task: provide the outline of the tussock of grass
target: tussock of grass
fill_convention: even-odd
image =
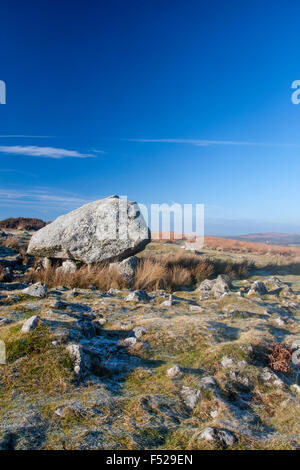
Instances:
[[[146,258],[141,260],[136,272],[134,285],[136,289],[145,289],[150,290],[157,289],[161,289],[165,288],[166,284],[167,276],[168,272],[166,267],[155,261],[149,258]]]
[[[140,289],[153,290],[158,289],[175,290],[183,286],[190,287],[193,283],[192,273],[186,268],[178,263],[169,263],[168,260],[160,260],[148,258],[143,258],[140,262],[135,276],[134,287],[136,289]]]

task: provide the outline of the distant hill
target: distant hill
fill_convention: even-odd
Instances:
[[[239,240],[234,238],[230,238],[209,236],[204,236],[204,249],[216,250],[219,251],[241,253],[249,253],[265,255],[278,255],[298,257],[300,256],[300,245],[294,244],[296,245],[288,246],[283,244],[267,243],[263,243],[252,241],[251,238],[247,238]],[[195,235],[183,234],[181,240],[178,234],[163,232],[152,232],[152,241],[164,243],[177,243],[181,241],[185,241],[192,247],[195,240]],[[250,237],[253,235],[247,235],[244,237]],[[284,234],[275,234],[278,235],[290,235]],[[263,235],[262,233],[257,235]]]
[[[300,246],[272,245],[274,244],[261,243],[250,241],[232,239],[220,237],[205,236],[205,247],[210,249],[214,249],[222,251],[228,251],[240,253],[249,253],[266,254],[277,255],[300,256]]]
[[[19,217],[15,218],[8,218],[0,221],[0,228],[3,229],[29,230],[38,230],[44,227],[47,223],[40,219],[32,218],[28,218]]]
[[[263,243],[273,245],[289,246],[294,245],[300,245],[300,234],[290,234],[271,232],[269,233],[260,233],[250,234],[232,237],[225,237],[235,240],[254,242]]]

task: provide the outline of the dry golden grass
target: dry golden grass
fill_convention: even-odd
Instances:
[[[165,288],[165,285],[168,273],[166,267],[162,265],[158,262],[149,258],[146,258],[141,260],[138,267],[136,272],[134,285],[135,289],[145,289],[150,290],[154,289]]]
[[[244,277],[248,274],[248,270],[252,267],[252,264],[246,261],[233,262],[228,260],[226,261],[214,258],[200,256],[193,254],[179,253],[174,254],[160,255],[153,255],[147,258],[166,268],[168,272],[168,277],[172,280],[171,284],[175,287],[179,285],[192,285],[207,279],[216,277],[220,274],[226,274],[231,278],[239,277],[238,278]],[[178,278],[179,284],[175,283]]]
[[[56,287],[60,285],[64,285],[70,288],[88,288],[93,285],[94,286],[101,290],[109,290],[111,287],[116,288],[124,288],[126,284],[126,280],[113,268],[106,265],[100,267],[94,268],[83,267],[79,269],[74,273],[57,271],[54,267],[35,271],[33,270],[27,273],[26,278],[27,281],[36,282],[40,281],[51,287]]]
[[[177,255],[149,256],[140,257],[140,261],[133,280],[129,281],[118,273],[117,269],[108,265],[109,264],[91,268],[83,267],[72,273],[57,271],[54,267],[46,269],[33,270],[27,273],[26,280],[30,282],[42,282],[51,287],[56,287],[60,285],[64,285],[70,288],[89,288],[92,284],[99,289],[105,291],[111,288],[116,288],[120,289],[128,287],[136,289],[154,290],[159,289],[164,289],[168,291],[176,290],[181,287],[190,287],[205,279],[218,276],[218,274],[225,273],[232,277],[243,277],[247,272],[248,266],[247,262],[235,263],[200,257],[192,254],[175,254]]]
[[[148,290],[163,289],[170,290],[175,289],[181,286],[188,286],[192,285],[193,281],[191,272],[186,268],[178,263],[170,263],[168,257],[159,259],[143,258],[141,260],[136,273],[134,285],[135,289],[144,289]]]

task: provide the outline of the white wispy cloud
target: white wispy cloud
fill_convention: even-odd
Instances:
[[[25,189],[0,189],[0,201],[1,207],[9,207],[13,206],[17,207],[19,206],[36,207],[42,209],[52,209],[71,210],[91,201],[91,199],[82,198],[75,194],[63,191],[59,192],[56,188],[49,188]]]
[[[0,173],[14,173],[28,176],[37,177],[37,175],[35,175],[35,174],[23,171],[14,169],[0,169]]]
[[[0,153],[25,156],[38,157],[57,159],[70,158],[84,158],[97,157],[90,153],[81,153],[75,150],[70,150],[52,147],[28,146],[0,146]]]
[[[39,135],[33,135],[15,134],[0,134],[0,138],[53,138],[53,136]]]
[[[189,144],[197,146],[211,146],[215,145],[232,146],[248,146],[271,147],[298,147],[298,144],[280,143],[250,142],[252,141],[234,141],[216,140],[194,139],[175,139],[171,138],[157,139],[149,139],[127,138],[122,140],[130,142],[153,143],[161,143],[184,144]]]
[[[94,153],[105,154],[106,152],[102,150],[94,149],[90,150]]]

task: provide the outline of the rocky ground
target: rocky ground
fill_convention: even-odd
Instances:
[[[300,348],[300,277],[286,268],[263,269],[257,262],[257,268],[247,279],[230,281],[226,276],[204,282],[192,289],[179,290],[171,295],[164,291],[151,292],[122,290],[69,289],[62,286],[50,289],[40,285],[28,287],[23,281],[21,263],[17,281],[0,283],[0,339],[6,344],[7,364],[0,366],[0,449],[300,449],[300,386],[296,361],[291,360],[292,351],[297,356],[297,340]],[[279,357],[279,365],[270,360],[268,347],[274,343],[285,349],[286,355]],[[147,251],[179,249],[169,244],[149,244]],[[18,255],[14,252],[1,251],[2,260]],[[240,255],[214,252],[212,256],[229,257]]]

